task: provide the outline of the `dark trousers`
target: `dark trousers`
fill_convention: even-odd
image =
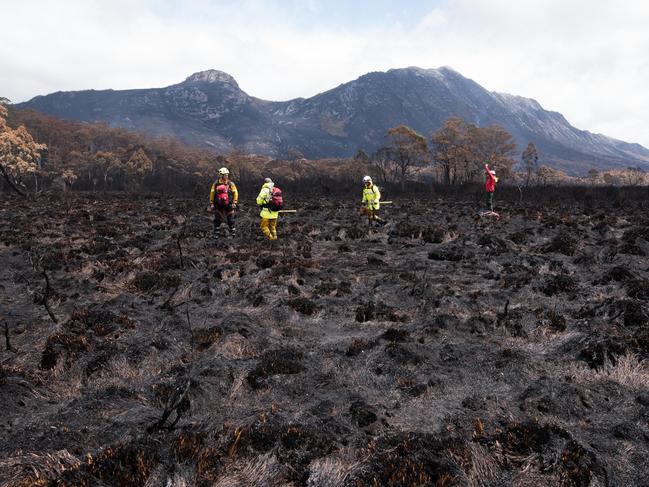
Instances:
[[[494,192],[487,192],[487,206],[492,212],[494,209]]]
[[[234,230],[235,222],[235,214],[234,210],[228,209],[227,210],[215,209],[214,212],[214,232],[217,233],[218,229],[222,223],[227,222],[228,227],[232,231]]]

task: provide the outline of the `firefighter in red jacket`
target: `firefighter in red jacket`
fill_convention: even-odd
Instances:
[[[212,184],[209,198],[210,204],[210,208],[214,215],[214,223],[213,238],[218,240],[219,236],[218,230],[222,222],[227,222],[231,236],[236,236],[235,223],[235,214],[238,204],[238,191],[234,182],[229,179],[229,171],[226,167],[219,168],[219,178]]]
[[[487,193],[487,203],[489,208],[493,213],[494,209],[494,198],[495,186],[498,181],[495,170],[489,168],[487,163],[483,166],[485,167],[486,175],[485,189]]]

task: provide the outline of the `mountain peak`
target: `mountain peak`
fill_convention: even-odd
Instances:
[[[416,66],[410,66],[408,67],[388,70],[387,73],[413,73],[419,76],[423,76],[439,78],[445,78],[452,77],[450,78],[463,77],[459,72],[448,66],[442,66],[438,68],[423,68]]]
[[[187,78],[186,77],[185,83],[222,83],[231,85],[234,87],[238,88],[238,85],[236,81],[232,76],[225,72],[213,69],[202,71],[193,74]]]

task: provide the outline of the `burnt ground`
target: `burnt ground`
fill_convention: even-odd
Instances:
[[[425,486],[630,486],[649,485],[645,472],[649,471],[649,213],[641,206],[602,207],[595,203],[507,204],[500,222],[479,220],[472,203],[440,199],[401,202],[384,211],[391,223],[368,233],[352,202],[300,200],[291,202],[302,211],[281,219],[276,246],[260,240],[255,209],[244,209],[239,216],[239,238],[215,243],[208,238],[212,226],[200,200],[173,198],[83,194],[24,201],[3,196],[0,214],[0,314],[9,340],[0,341],[0,485],[163,486]]]

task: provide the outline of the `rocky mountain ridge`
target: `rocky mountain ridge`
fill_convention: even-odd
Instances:
[[[449,117],[458,116],[480,126],[499,124],[513,134],[520,153],[530,141],[539,149],[540,161],[574,174],[585,174],[590,168],[639,167],[649,170],[649,151],[644,147],[575,128],[560,113],[545,110],[536,100],[502,93],[490,92],[451,68],[426,69],[411,67],[366,74],[357,79],[311,97],[279,102],[262,100],[246,94],[231,75],[217,70],[208,70],[193,74],[178,84],[162,88],[147,89],[58,92],[19,104],[18,108],[32,108],[57,117],[90,122],[102,121],[114,126],[149,133],[156,136],[174,136],[191,145],[206,146],[225,152],[235,148],[280,157],[292,150],[310,158],[353,155],[359,148],[371,152],[383,145],[386,129],[401,124],[407,124],[427,137]]]

